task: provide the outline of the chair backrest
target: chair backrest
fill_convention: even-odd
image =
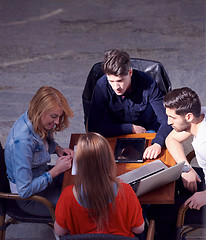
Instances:
[[[9,193],[10,191],[9,182],[6,175],[6,168],[4,154],[4,148],[3,150],[2,146],[0,142],[0,192],[7,192]]]
[[[171,82],[165,69],[161,63],[157,61],[145,60],[146,59],[131,58],[130,61],[131,59],[132,68],[146,73],[152,77],[157,83],[160,88],[165,94],[171,90],[172,89]],[[82,98],[84,114],[84,121],[86,127],[87,120],[90,106],[92,98],[94,88],[98,79],[102,77],[104,74],[102,67],[102,62],[97,62],[99,63],[94,64],[88,75],[86,83],[83,91]]]
[[[6,175],[6,168],[4,158],[4,149],[3,149],[0,141],[0,192],[4,192],[9,193],[10,191],[9,183]],[[5,199],[0,198],[0,217],[5,216],[6,210],[6,206],[7,200]]]
[[[134,237],[128,237],[112,234],[78,234],[76,235],[72,235],[64,236],[59,239],[64,240],[102,240],[100,239],[109,240],[137,240],[140,238]]]

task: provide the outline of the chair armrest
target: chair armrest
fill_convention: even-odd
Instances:
[[[176,227],[181,228],[184,224],[185,214],[187,210],[189,207],[188,205],[184,206],[186,205],[182,204],[178,211],[176,226]]]
[[[29,197],[24,199],[19,196],[18,194],[12,193],[6,193],[0,192],[0,198],[10,199],[19,200],[29,200],[39,202],[43,204],[47,207],[50,212],[51,216],[53,220],[54,222],[55,220],[55,208],[53,204],[47,199],[41,196],[37,195],[33,195]]]
[[[155,221],[151,219],[149,223],[149,227],[148,228],[146,240],[154,240],[155,226]]]

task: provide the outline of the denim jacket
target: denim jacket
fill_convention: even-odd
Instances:
[[[47,141],[48,141],[49,149],[47,150],[45,145],[43,141],[38,134],[34,132],[33,126],[29,119],[28,120],[27,110],[15,123],[12,128],[10,132],[6,141],[5,148],[5,161],[7,169],[7,177],[12,183],[16,184],[17,190],[19,194],[22,198],[26,198],[47,188],[48,184],[52,182],[52,178],[48,170],[48,164],[51,160],[50,154],[55,152],[56,144],[49,134],[48,138]]]

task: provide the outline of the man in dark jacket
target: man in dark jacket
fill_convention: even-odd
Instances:
[[[143,157],[152,159],[157,157],[160,153],[166,138],[172,128],[167,123],[167,117],[162,102],[164,94],[157,85],[156,81],[146,74],[131,68],[130,57],[126,52],[118,50],[110,50],[105,53],[103,64],[103,68],[105,75],[98,80],[94,91],[91,105],[88,120],[88,130],[100,133],[101,134],[106,137],[119,136],[117,135],[136,133],[144,133],[150,131],[157,132],[156,136],[152,142],[152,146],[146,148]]]

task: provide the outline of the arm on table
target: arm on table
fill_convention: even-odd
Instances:
[[[172,128],[167,123],[167,117],[164,106],[163,105],[163,94],[162,92],[157,85],[156,82],[153,83],[151,92],[149,96],[149,101],[152,107],[154,112],[157,117],[157,120],[159,124],[160,125],[155,137],[152,141],[152,145],[147,148],[146,149],[144,153],[143,158],[151,159],[156,158],[161,152],[162,147],[165,145],[165,140],[169,133],[171,132]]]

